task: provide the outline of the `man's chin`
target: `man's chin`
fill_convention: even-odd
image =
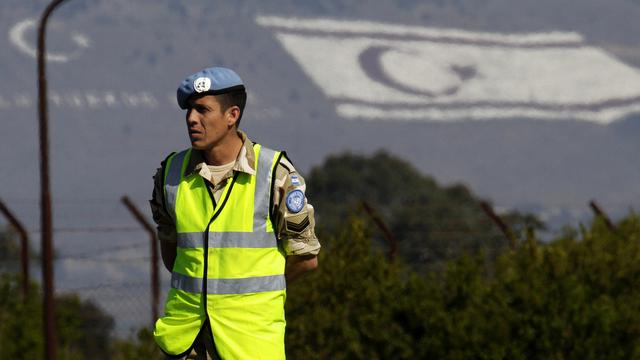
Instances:
[[[192,149],[197,150],[204,150],[205,146],[203,144],[196,142],[191,142],[192,148]]]

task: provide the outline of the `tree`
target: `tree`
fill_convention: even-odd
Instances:
[[[597,218],[590,226],[567,232],[549,243],[540,243],[530,235],[520,240],[516,249],[505,249],[492,261],[481,253],[464,255],[444,262],[442,267],[419,275],[397,261],[392,263],[378,250],[370,246],[371,237],[364,222],[358,219],[345,221],[338,236],[325,236],[318,270],[289,287],[287,305],[288,324],[287,353],[290,358],[326,359],[627,359],[640,357],[640,288],[636,285],[640,275],[640,217],[632,214],[618,224],[618,233],[613,233]]]
[[[31,283],[30,295],[26,299],[22,298],[17,275],[6,273],[0,273],[0,346],[3,355],[10,359],[35,359],[43,357],[44,346],[42,332],[42,309],[40,289],[35,283]],[[110,335],[114,323],[112,318],[90,301],[82,300],[76,294],[56,295],[56,320],[60,359],[110,359]]]
[[[398,306],[403,305],[398,300],[407,295],[403,295],[409,286],[398,266],[387,261],[378,250],[371,250],[370,238],[363,221],[354,218],[344,225],[339,235],[325,240],[319,259],[320,267],[306,278],[292,285],[288,290],[287,312],[288,322],[286,346],[288,358],[297,359],[362,359],[411,358],[412,337],[393,319]]]
[[[312,169],[308,181],[308,193],[315,207],[319,231],[334,232],[350,213],[357,209],[361,201],[365,200],[375,208],[386,222],[399,242],[399,252],[401,257],[416,269],[424,271],[434,264],[444,260],[456,258],[465,253],[475,253],[483,249],[488,256],[493,256],[507,244],[504,237],[481,210],[478,199],[465,185],[439,186],[433,178],[421,174],[407,162],[384,152],[379,152],[370,157],[351,154],[344,154],[330,157],[321,165]],[[532,215],[511,213],[507,217],[512,225],[518,227],[532,226],[540,229],[541,225]],[[376,242],[382,245],[381,236],[375,235]]]
[[[21,252],[21,244],[18,232],[11,226],[0,228],[0,271],[16,272],[20,270]],[[28,252],[30,261],[38,261],[39,256],[29,243],[28,245]]]
[[[0,262],[5,261],[16,260],[20,260],[20,251],[19,242],[17,238],[18,234],[10,227],[6,227],[1,229],[0,230]]]
[[[156,359],[160,360],[165,358],[156,343],[152,332],[145,328],[141,328],[136,332],[135,337],[124,340],[120,339],[115,339],[113,342],[113,360],[145,359]]]

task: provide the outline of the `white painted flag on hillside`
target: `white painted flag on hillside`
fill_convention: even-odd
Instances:
[[[373,22],[324,19],[306,19],[259,16],[256,20],[258,24],[272,30],[287,52],[297,61],[304,71],[336,105],[337,113],[346,118],[377,120],[451,121],[505,118],[572,119],[606,124],[634,112],[640,112],[640,70],[625,64],[601,49],[588,45],[580,34],[568,32],[556,32],[517,34],[483,33],[460,30],[394,25]]]

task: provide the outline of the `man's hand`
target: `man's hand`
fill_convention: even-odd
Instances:
[[[300,256],[287,256],[287,262],[285,272],[285,276],[288,284],[292,282],[298,278],[303,274],[316,268],[317,268],[318,264],[317,256],[313,255],[304,255]]]

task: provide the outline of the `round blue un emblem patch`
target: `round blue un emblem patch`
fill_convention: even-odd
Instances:
[[[286,205],[289,211],[293,213],[298,213],[303,209],[304,205],[304,193],[300,190],[294,190],[289,192],[286,198]]]

